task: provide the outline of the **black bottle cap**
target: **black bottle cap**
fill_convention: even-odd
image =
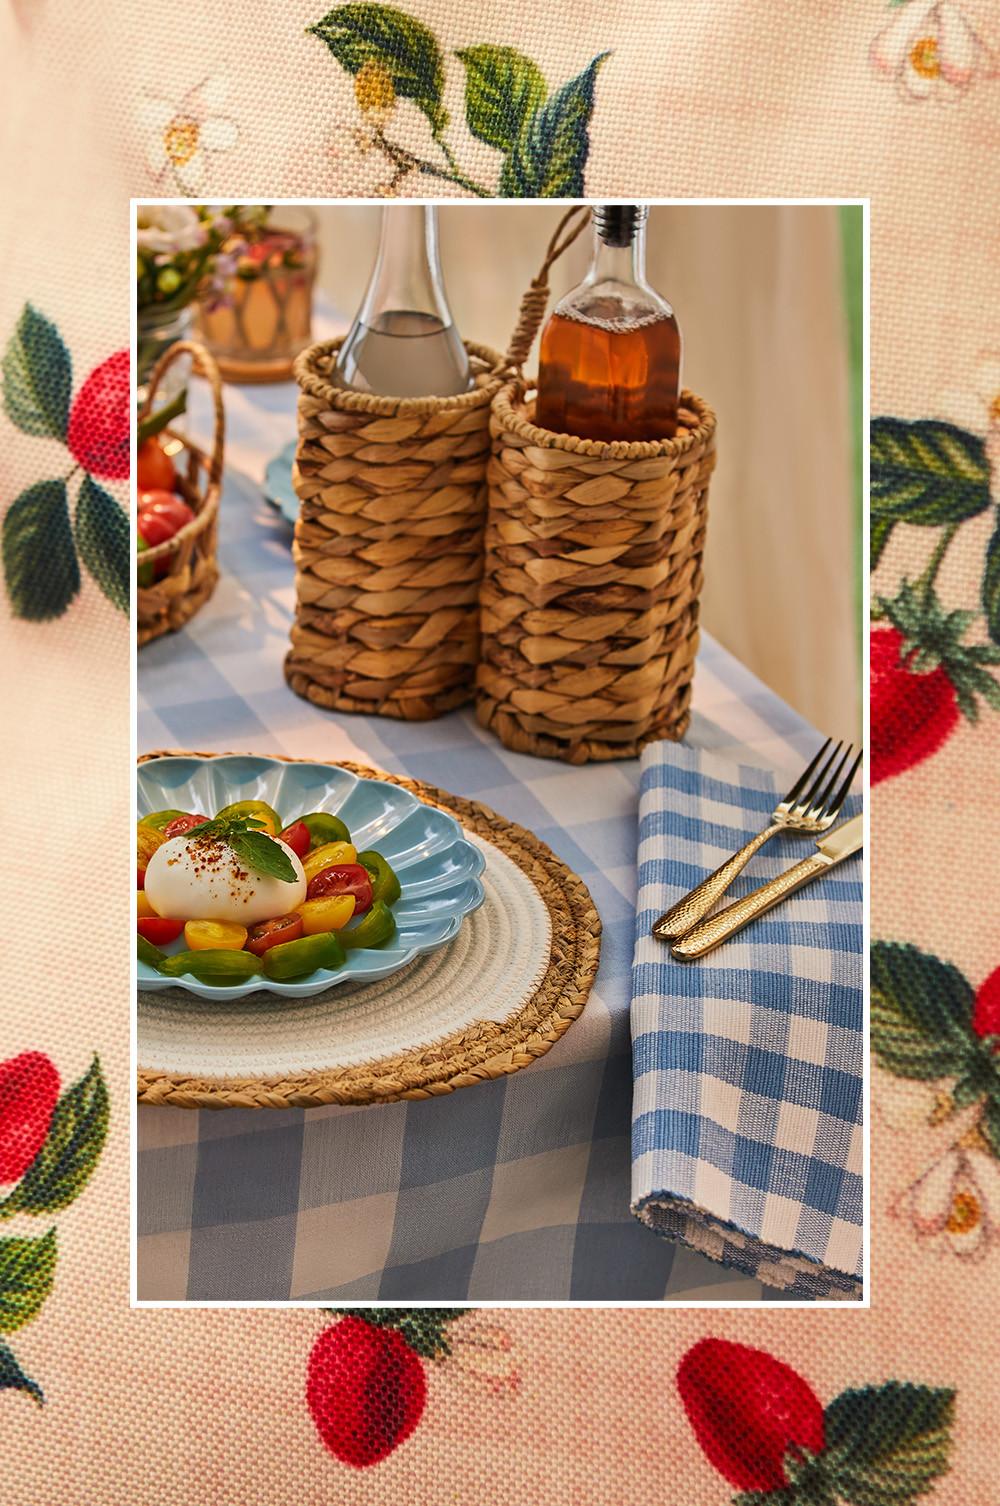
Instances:
[[[593,219],[598,235],[604,244],[615,247],[627,247],[633,242],[637,228],[647,219],[648,207],[644,205],[607,204],[594,206]]]

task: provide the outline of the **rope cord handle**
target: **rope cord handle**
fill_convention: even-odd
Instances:
[[[169,367],[183,355],[191,355],[193,373],[202,375],[208,381],[213,398],[214,420],[213,446],[208,468],[208,482],[218,486],[223,470],[225,423],[221,375],[214,359],[208,350],[200,343],[184,340],[172,344],[159,358],[149,379],[146,401],[138,418],[140,424],[151,412],[154,399],[160,383]]]
[[[576,205],[563,215],[549,243],[543,264],[522,298],[518,319],[501,370],[519,376],[545,315],[550,291],[548,277],[551,267],[579,236],[590,219],[591,211],[589,205]]]

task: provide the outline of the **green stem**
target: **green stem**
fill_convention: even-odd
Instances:
[[[443,141],[437,138],[449,164],[448,170],[415,155],[396,143],[389,140],[380,129],[375,132],[374,142],[397,168],[414,171],[462,186],[480,198],[494,198],[493,193],[461,172],[452,154]]]
[[[956,521],[943,529],[926,568],[915,583],[915,590],[921,595],[925,605],[929,605],[932,598],[935,580],[948,548],[960,525]]]

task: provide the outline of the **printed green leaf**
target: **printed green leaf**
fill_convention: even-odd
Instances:
[[[893,521],[885,519],[877,520],[873,516],[871,524],[870,570],[874,571],[877,567],[883,552],[890,538],[894,525]]]
[[[87,1072],[60,1097],[53,1112],[48,1135],[23,1177],[0,1207],[0,1217],[9,1217],[16,1213],[38,1214],[57,1211],[69,1205],[84,1187],[96,1166],[107,1134],[109,1107],[107,1089],[96,1054]]]
[[[43,1237],[10,1237],[0,1239],[0,1332],[10,1332],[16,1330],[35,1317],[53,1288],[56,1260],[56,1237],[54,1229],[50,1229]]]
[[[2,361],[3,401],[6,414],[14,425],[27,434],[65,439],[69,417],[72,379],[71,359],[56,326],[27,303],[24,307],[14,333],[8,343]]]
[[[1000,523],[988,544],[982,584],[982,603],[989,635],[995,643],[1000,644]]]
[[[606,52],[596,56],[584,71],[561,88],[532,112],[517,142],[505,160],[501,172],[498,193],[504,197],[581,197],[584,192],[584,174],[590,146],[589,125],[594,107],[596,78],[601,65],[610,54]]]
[[[116,500],[89,476],[85,474],[78,496],[75,519],[75,535],[80,559],[109,601],[125,613],[129,611],[130,538],[128,521],[125,512]]]
[[[955,1395],[953,1390],[890,1381],[881,1386],[844,1391],[825,1410],[828,1470],[839,1498],[853,1506],[906,1506],[928,1492],[948,1468]]]
[[[423,1309],[347,1309],[326,1309],[338,1316],[355,1316],[378,1327],[397,1328],[412,1349],[424,1358],[430,1359],[450,1354],[450,1345],[446,1336],[446,1325],[463,1316],[467,1310],[443,1308]]]
[[[66,488],[62,480],[35,482],[12,503],[3,520],[2,549],[6,588],[14,615],[25,620],[42,621],[61,616],[80,588],[80,574],[70,521]]]
[[[961,1077],[980,1055],[971,1027],[974,992],[959,970],[908,944],[879,941],[871,946],[871,1020],[872,1046],[880,1066],[896,1075],[917,1080],[933,1080],[945,1077]]]
[[[12,1351],[6,1344],[0,1341],[0,1389],[13,1389],[26,1391],[40,1405],[44,1403],[43,1393],[39,1385],[28,1377],[21,1368]]]
[[[337,61],[354,77],[367,62],[381,63],[391,76],[397,95],[412,100],[428,119],[436,136],[447,126],[449,116],[443,105],[444,76],[442,55],[434,36],[427,26],[400,10],[368,0],[357,0],[335,8],[306,31],[324,41]]]
[[[976,515],[990,504],[989,469],[982,439],[949,423],[932,420],[906,421],[882,416],[871,423],[870,471],[871,483],[871,511],[873,522],[888,521],[930,526],[959,522]]]
[[[985,1098],[982,1115],[978,1125],[981,1133],[995,1155],[1000,1159],[1000,1088],[995,1088]]]
[[[465,96],[466,118],[470,132],[478,139],[507,153],[513,150],[534,110],[543,103],[547,93],[544,77],[534,61],[512,48],[485,44],[458,51],[456,55],[465,65],[467,75]]]

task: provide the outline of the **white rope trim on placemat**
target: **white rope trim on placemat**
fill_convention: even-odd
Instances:
[[[457,936],[450,944],[416,960],[390,977],[360,986],[342,985],[307,999],[290,999],[262,992],[225,1002],[202,999],[181,989],[138,993],[138,1056],[141,1070],[201,1078],[271,1078],[359,1065],[432,1044],[481,1020],[502,1023],[516,1013],[538,988],[550,961],[551,921],[547,907],[529,877],[494,844],[465,832],[486,856],[484,905],[465,920]]]

